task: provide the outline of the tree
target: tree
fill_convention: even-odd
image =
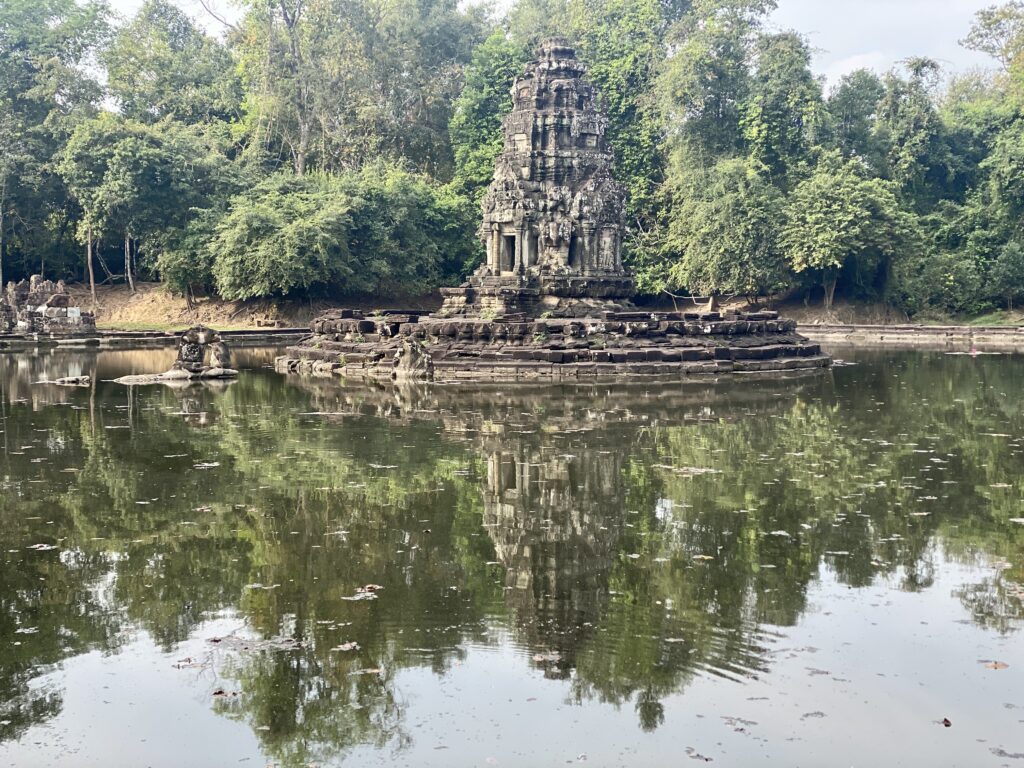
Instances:
[[[905,79],[892,72],[885,77],[886,92],[879,104],[875,135],[887,147],[885,175],[896,182],[902,195],[919,212],[923,212],[937,201],[950,194],[954,187],[955,163],[951,155],[946,130],[931,95],[938,82],[940,68],[937,62],[922,57],[904,62],[910,77]]]
[[[210,245],[213,276],[219,295],[231,299],[323,293],[366,294],[421,292],[439,284],[444,277],[457,275],[478,251],[469,223],[476,215],[468,201],[430,183],[426,178],[376,163],[358,171],[331,176],[314,172],[303,177],[279,173],[232,200],[229,213],[217,224],[215,237]]]
[[[461,74],[477,44],[486,37],[487,25],[481,11],[471,8],[460,10],[455,0],[400,0],[385,5],[363,0],[249,0],[239,39],[239,54],[247,86],[245,123],[253,145],[274,156],[288,157],[296,174],[312,168],[329,171],[358,167],[368,156],[403,160],[444,180],[452,174],[452,158],[448,135],[453,102],[461,87]]]
[[[1011,241],[1002,249],[989,274],[989,280],[992,292],[997,296],[1003,299],[1006,304],[1007,309],[1012,311],[1014,301],[1024,296],[1024,248],[1017,241]]]
[[[668,151],[678,156],[672,161],[686,165],[694,162],[709,164],[719,157],[733,155],[743,150],[743,138],[741,126],[742,108],[749,94],[750,84],[749,66],[757,31],[765,15],[775,4],[769,0],[697,0],[690,11],[668,33],[672,54],[667,60],[658,82],[659,104],[666,128]]]
[[[993,6],[978,11],[970,31],[960,44],[966,48],[988,54],[997,60],[1005,71],[1009,71],[1013,64],[1017,62],[1024,51],[1024,2],[1014,0],[999,6]]]
[[[15,200],[16,190],[22,177],[22,169],[33,162],[33,158],[25,140],[25,134],[18,117],[10,107],[9,100],[0,95],[0,289],[4,286],[4,265],[7,248],[7,234]]]
[[[884,160],[886,149],[880,142],[875,132],[875,126],[878,115],[878,105],[887,90],[879,77],[869,70],[859,69],[842,77],[839,83],[832,91],[825,105],[831,141],[831,145],[848,158],[856,157],[861,159],[874,174],[884,170]]]
[[[652,89],[666,53],[665,35],[668,24],[666,7],[658,0],[575,0],[569,6],[574,38],[578,42],[579,54],[588,67],[587,78],[597,87],[602,108],[608,119],[608,138],[616,157],[615,176],[626,186],[628,220],[632,230],[648,228],[655,217],[654,194],[664,175],[664,161],[661,147],[662,127]]]
[[[43,271],[48,258],[53,261],[64,256],[67,234],[76,211],[55,171],[56,158],[77,123],[93,115],[101,97],[100,87],[88,65],[95,50],[103,45],[108,33],[107,8],[102,2],[76,2],[72,0],[6,0],[0,7],[0,260],[10,267],[20,263],[20,272]]]
[[[685,288],[699,297],[739,294],[749,297],[776,293],[786,286],[788,276],[778,241],[777,230],[782,211],[783,197],[768,181],[765,168],[744,159],[722,160],[708,173],[695,173],[687,188],[678,190],[679,201],[673,206],[663,249],[667,255],[664,286],[674,290]]]
[[[152,252],[150,267],[155,267],[161,249],[166,248],[199,211],[210,207],[233,191],[236,177],[217,145],[198,129],[186,126],[169,119],[153,126],[107,114],[79,126],[68,143],[59,167],[66,184],[83,210],[78,234],[89,250],[100,238],[116,236],[124,244],[125,282],[134,290],[134,265],[138,260],[139,242],[146,244]]]
[[[880,179],[868,177],[857,160],[844,161],[834,152],[824,157],[812,174],[796,187],[787,204],[781,235],[781,243],[792,268],[797,274],[810,271],[817,274],[824,289],[824,308],[831,311],[838,279],[844,270],[853,275],[857,282],[874,281],[879,273],[886,274],[891,262],[911,240],[912,224],[908,215],[902,210],[891,185]]]
[[[494,173],[495,161],[503,146],[502,118],[512,110],[511,89],[516,78],[522,74],[529,55],[526,49],[510,41],[503,31],[498,30],[492,33],[475,51],[465,73],[465,85],[455,102],[449,129],[455,164],[454,185],[478,202]]]
[[[812,146],[816,143],[823,119],[823,107],[821,85],[810,70],[811,54],[808,44],[797,33],[787,32],[760,36],[756,44],[755,72],[750,84],[750,94],[744,106],[741,119],[744,137],[752,157],[766,168],[777,183],[784,186],[794,170],[808,160]]]
[[[110,47],[103,52],[102,60],[107,72],[107,86],[111,96],[116,100],[125,116],[144,122],[156,122],[167,117],[190,124],[219,120],[230,121],[239,118],[242,95],[231,54],[223,44],[201,32],[185,14],[168,0],[147,0],[131,21],[117,32]]]

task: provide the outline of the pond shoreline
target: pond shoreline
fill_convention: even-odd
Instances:
[[[863,348],[880,347],[906,349],[969,351],[973,349],[984,351],[1024,351],[1024,326],[993,326],[882,324],[836,324],[800,324],[796,330],[813,342]],[[79,348],[116,349],[159,348],[177,345],[181,331],[147,331],[104,329],[93,336],[75,337],[52,337],[41,335],[0,334],[0,352],[15,352],[46,348],[74,349]],[[219,333],[234,346],[259,346],[293,343],[310,335],[310,329],[302,327],[224,330]]]
[[[952,325],[932,326],[905,324],[897,325],[825,324],[800,324],[797,329],[799,333],[820,344],[837,344],[856,347],[881,347],[905,349],[968,351],[1024,351],[1024,326],[966,326]]]
[[[44,335],[0,334],[0,352],[16,352],[40,349],[128,349],[173,347],[178,344],[180,335],[186,328],[176,331],[129,331],[103,330],[94,335],[75,337],[57,337]],[[307,328],[275,328],[252,330],[220,330],[219,335],[233,347],[246,347],[275,345],[295,342],[310,334]]]

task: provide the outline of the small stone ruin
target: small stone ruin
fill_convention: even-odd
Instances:
[[[461,286],[442,290],[444,302],[439,312],[334,310],[313,321],[312,335],[277,360],[278,370],[381,380],[449,380],[562,379],[815,369],[829,366],[830,358],[796,330],[796,323],[773,312],[649,312],[632,305],[636,284],[621,260],[626,208],[623,187],[613,179],[613,154],[606,137],[607,120],[598,109],[595,88],[585,80],[585,69],[566,40],[545,41],[512,90],[514,108],[504,121],[504,146],[482,205],[481,239],[487,261]]]
[[[4,291],[0,292],[0,334],[37,334],[62,337],[92,335],[97,331],[93,313],[71,305],[71,297],[63,281],[55,282],[43,279],[40,275],[33,275],[28,281],[10,282]]]
[[[141,385],[163,383],[171,384],[180,383],[188,384],[194,381],[224,379],[232,379],[238,377],[238,371],[232,368],[232,360],[230,350],[216,330],[200,325],[186,330],[180,338],[177,357],[171,369],[162,373],[123,376],[114,382],[129,385]]]

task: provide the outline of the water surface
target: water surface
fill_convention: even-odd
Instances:
[[[1024,766],[1024,492],[1022,488],[1024,357],[852,352],[854,365],[799,379],[727,379],[674,385],[386,389],[280,376],[267,369],[273,350],[239,352],[244,375],[233,384],[128,389],[105,381],[78,390],[33,384],[39,379],[84,373],[100,379],[167,368],[170,351],[0,355],[0,766],[137,766],[312,765],[509,766],[588,765]]]

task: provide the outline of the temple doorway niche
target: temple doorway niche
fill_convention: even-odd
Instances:
[[[538,261],[539,245],[539,234],[532,232],[527,235],[525,257],[525,265],[528,267],[535,265]]]
[[[576,234],[572,234],[570,241],[568,255],[568,266],[575,269],[578,269],[580,265],[581,249],[581,244],[580,239]]]
[[[516,236],[512,234],[501,235],[500,243],[499,266],[500,272],[510,272],[514,270],[514,261],[516,241]]]

